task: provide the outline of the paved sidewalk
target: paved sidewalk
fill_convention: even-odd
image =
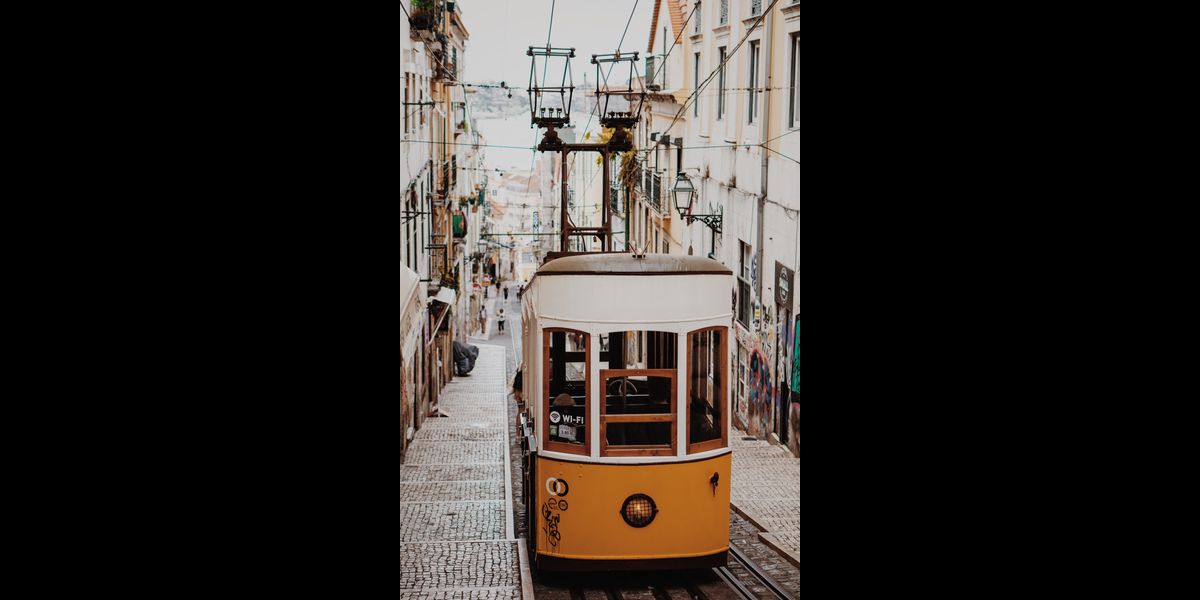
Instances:
[[[513,526],[506,469],[506,417],[505,351],[502,347],[479,344],[480,354],[471,375],[455,378],[442,392],[439,409],[449,417],[427,419],[416,435],[401,467],[401,561],[400,598],[414,600],[518,600],[522,598],[521,564]]]
[[[783,447],[761,440],[746,440],[746,433],[734,428],[731,443],[733,449],[732,466],[731,507],[760,530],[759,538],[799,568],[800,560],[800,460]]]

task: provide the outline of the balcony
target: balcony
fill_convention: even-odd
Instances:
[[[661,91],[666,89],[667,81],[667,71],[665,62],[666,56],[661,54],[654,54],[645,56],[646,64],[644,74],[646,85],[646,89],[652,91]]]
[[[664,214],[662,203],[662,191],[661,176],[651,170],[648,169],[643,172],[642,185],[642,200],[659,214]]]
[[[411,0],[411,6],[409,11],[410,35],[411,39],[419,39],[425,41],[433,41],[437,32],[440,28],[443,11],[443,0]]]

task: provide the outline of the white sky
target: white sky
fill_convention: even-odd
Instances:
[[[620,0],[459,0],[459,6],[464,23],[470,34],[467,44],[463,80],[469,83],[501,80],[521,90],[528,86],[530,59],[525,53],[530,45],[544,46],[550,21],[551,7],[555,3],[551,47],[576,47],[576,57],[571,60],[576,86],[582,85],[584,72],[594,84],[596,66],[589,63],[592,54],[610,53],[616,50],[631,11],[635,11],[621,50],[630,52],[637,51],[644,55],[649,33],[651,15],[655,0],[635,0]],[[639,64],[639,73],[644,63]]]

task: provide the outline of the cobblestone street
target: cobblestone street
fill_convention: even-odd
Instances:
[[[417,433],[401,467],[400,521],[401,525],[401,598],[414,600],[491,599],[518,600],[521,596],[520,561],[506,491],[506,382],[505,348],[480,344],[480,355],[470,375],[456,378],[444,389],[439,405],[446,418],[429,418]]]
[[[791,455],[786,449],[763,440],[749,439],[742,431],[734,429],[731,441],[733,452],[731,496],[731,508],[759,530],[758,537],[799,569],[800,560],[800,459]]]

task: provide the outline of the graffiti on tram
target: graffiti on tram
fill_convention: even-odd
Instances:
[[[569,487],[566,481],[551,476],[544,484],[550,497],[540,506],[545,525],[542,529],[551,547],[557,547],[561,539],[561,534],[558,528],[562,515],[558,512],[566,512],[568,508],[568,502],[564,497],[569,493]]]

